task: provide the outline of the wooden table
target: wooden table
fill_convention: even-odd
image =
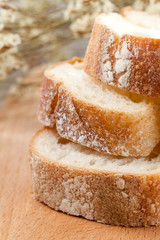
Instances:
[[[84,219],[83,218],[70,216],[53,210],[43,204],[36,201],[33,196],[32,192],[31,173],[29,163],[28,145],[31,137],[41,125],[38,123],[36,115],[37,105],[38,100],[35,96],[21,101],[19,101],[13,98],[10,98],[0,111],[0,240],[36,240],[40,239],[45,240],[80,240],[78,239],[96,240],[160,240],[160,228],[153,227],[149,228],[129,228],[109,226]]]

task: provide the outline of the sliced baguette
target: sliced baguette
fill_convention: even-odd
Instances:
[[[121,15],[129,21],[138,26],[151,29],[160,31],[160,17],[157,15],[151,15],[146,12],[142,11],[136,11],[134,10],[130,7],[125,7],[121,9]]]
[[[117,158],[103,154],[77,144],[73,143],[61,138],[54,129],[44,128],[37,133],[33,138],[30,145],[30,149],[33,186],[34,194],[36,199],[46,204],[50,207],[56,210],[62,211],[72,215],[82,216],[88,219],[108,224],[127,226],[147,226],[160,224],[160,156],[154,157],[153,159],[147,158],[135,159],[137,158]]]
[[[152,150],[159,141],[160,139],[160,116],[159,106],[145,99],[133,94],[128,93],[109,87],[105,84],[88,76],[82,69],[83,63],[81,59],[75,59],[72,61],[64,62],[51,67],[45,71],[45,77],[42,83],[40,104],[38,118],[46,126],[52,127],[55,125],[60,136],[73,141],[102,152],[115,155],[128,156],[148,156]]]
[[[160,31],[153,29],[137,26],[120,15],[115,13],[112,13],[108,15],[101,14],[96,18],[84,61],[84,69],[86,73],[95,78],[107,83],[107,84],[136,93],[152,97],[160,97]]]

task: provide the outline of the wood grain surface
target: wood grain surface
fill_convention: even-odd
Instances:
[[[75,217],[59,212],[53,210],[43,204],[38,202],[34,199],[32,191],[31,174],[29,163],[28,147],[30,139],[35,132],[41,125],[38,123],[36,115],[37,105],[38,99],[35,97],[31,97],[21,101],[11,98],[7,102],[0,111],[0,240],[36,240],[40,239],[47,240],[77,240],[81,239],[102,240],[160,240],[160,228],[153,227],[149,228],[129,228],[109,226],[84,219],[79,217]]]

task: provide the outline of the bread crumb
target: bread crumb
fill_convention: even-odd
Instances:
[[[155,213],[156,209],[155,208],[155,204],[151,204],[151,212],[154,213]]]
[[[124,192],[122,192],[123,199],[124,198],[128,198],[128,194],[127,194]]]
[[[122,191],[125,187],[125,180],[122,178],[120,178],[117,180],[116,181],[117,188],[121,189]]]

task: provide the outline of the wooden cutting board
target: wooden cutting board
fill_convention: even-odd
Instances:
[[[34,96],[19,101],[13,98],[8,99],[4,107],[0,111],[0,240],[36,240],[40,239],[47,240],[77,240],[81,239],[94,240],[160,240],[160,228],[153,227],[149,228],[129,228],[110,226],[87,220],[79,217],[75,217],[59,212],[54,211],[45,205],[36,201],[33,196],[32,192],[31,173],[29,163],[28,147],[30,138],[41,125],[38,123],[36,115],[38,99]]]

